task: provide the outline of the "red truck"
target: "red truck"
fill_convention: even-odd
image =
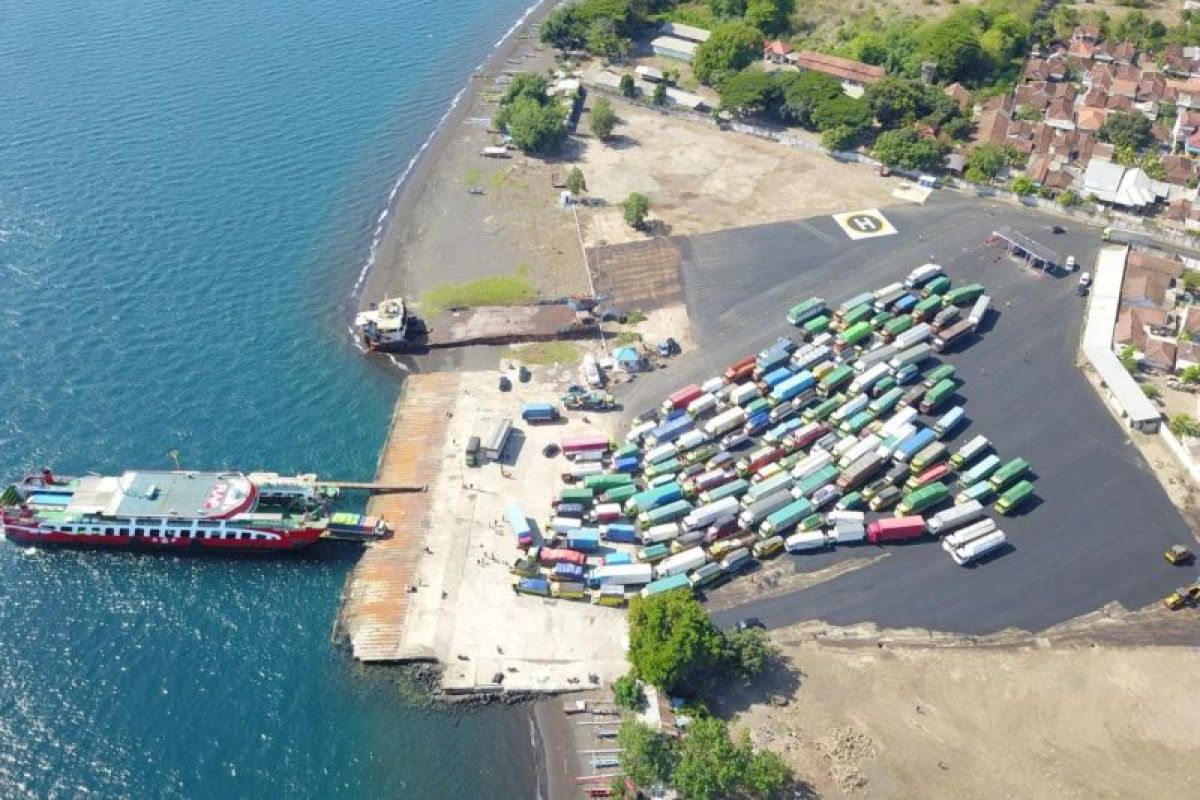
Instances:
[[[586,565],[586,555],[578,551],[561,548],[547,548],[543,547],[538,550],[537,559],[544,566],[551,566],[561,563],[572,564],[580,566]]]
[[[732,383],[739,383],[747,379],[752,376],[756,363],[756,355],[750,355],[730,365],[725,372],[725,378]]]
[[[870,543],[877,544],[907,540],[917,538],[925,534],[926,529],[924,519],[918,515],[882,519],[869,523],[867,527],[867,539]]]
[[[687,408],[690,403],[703,395],[703,391],[700,386],[693,384],[681,389],[669,395],[663,405],[664,412],[668,412],[674,410]]]

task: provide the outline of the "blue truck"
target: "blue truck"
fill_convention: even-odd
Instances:
[[[560,417],[557,409],[554,405],[547,403],[528,403],[523,406],[521,414],[522,418],[525,422],[536,424],[536,423],[551,422],[555,421]]]

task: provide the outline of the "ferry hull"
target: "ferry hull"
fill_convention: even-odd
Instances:
[[[177,552],[225,552],[230,553],[283,552],[301,550],[313,545],[322,535],[323,529],[305,529],[279,533],[280,539],[236,540],[220,540],[192,539],[180,537],[141,537],[113,535],[71,534],[8,523],[0,530],[9,541],[46,547],[74,547],[104,549],[130,549]]]

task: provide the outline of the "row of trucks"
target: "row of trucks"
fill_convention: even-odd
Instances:
[[[699,588],[744,569],[756,559],[862,542],[882,544],[928,535],[941,536],[956,563],[972,563],[1003,544],[1003,532],[988,530],[985,537],[945,539],[959,527],[974,528],[985,502],[998,495],[996,513],[1011,513],[1029,496],[1028,465],[1019,459],[977,470],[991,456],[989,441],[977,436],[956,450],[949,444],[966,418],[963,406],[952,403],[958,384],[953,365],[943,363],[921,371],[939,348],[936,339],[964,322],[977,329],[991,303],[978,284],[954,288],[939,266],[927,263],[898,283],[831,308],[815,297],[790,309],[788,320],[800,327],[817,318],[828,317],[828,328],[803,342],[787,338],[732,364],[722,374],[671,393],[656,410],[637,419],[622,444],[600,436],[565,440],[561,449],[573,462],[545,532],[586,555],[582,577],[566,566],[559,571],[595,592],[607,586],[639,587],[647,595],[682,587]],[[632,551],[600,554],[603,549],[625,545]],[[867,519],[890,511],[893,517]]]

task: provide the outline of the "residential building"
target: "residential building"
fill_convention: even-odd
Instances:
[[[809,70],[829,75],[838,79],[841,83],[845,93],[853,97],[858,97],[862,95],[866,87],[881,80],[887,74],[883,68],[848,59],[812,51],[802,51],[794,56],[794,64],[802,70]]]

